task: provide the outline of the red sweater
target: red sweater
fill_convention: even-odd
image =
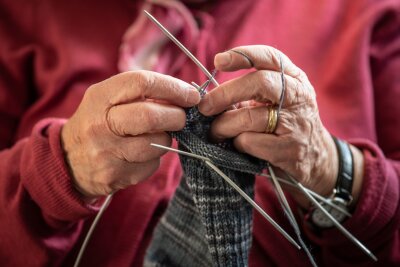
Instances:
[[[118,50],[123,33],[141,10],[138,1],[12,1],[0,0],[0,266],[46,266],[69,265],[73,262],[87,229],[98,207],[85,205],[71,186],[71,180],[64,161],[60,140],[60,129],[63,123],[75,110],[88,86],[117,73]],[[376,266],[400,266],[399,200],[400,152],[400,2],[395,0],[311,1],[230,0],[221,1],[208,13],[196,13],[202,25],[201,33],[193,52],[211,70],[214,54],[238,45],[267,44],[280,49],[305,71],[315,88],[322,121],[331,133],[352,143],[362,150],[365,158],[364,180],[361,195],[353,217],[343,224],[380,258]],[[181,172],[176,155],[168,154],[163,158],[160,169],[146,181],[117,193],[96,229],[83,259],[82,266],[140,266],[153,229],[174,191]],[[254,236],[250,259],[250,266],[310,266],[303,251],[297,251],[255,212],[254,217]],[[323,266],[374,266],[373,262],[335,229],[314,233],[304,223],[303,227],[318,263]],[[266,179],[258,179],[256,183],[256,201],[286,229],[290,228]],[[204,82],[204,78],[192,63],[187,60],[184,67],[171,74],[186,81]],[[221,73],[216,78],[222,82],[238,75]]]

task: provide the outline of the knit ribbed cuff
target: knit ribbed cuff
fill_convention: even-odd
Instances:
[[[61,128],[65,121],[58,119],[45,119],[36,124],[23,152],[20,169],[21,169],[21,179],[24,186],[32,198],[42,210],[45,215],[56,220],[67,221],[76,221],[89,215],[93,214],[98,210],[98,206],[86,204],[80,197],[79,193],[73,188],[70,175],[66,164],[64,158],[60,137]]]
[[[400,215],[398,210],[399,200],[399,183],[397,174],[389,160],[387,160],[379,148],[371,142],[364,140],[354,139],[349,142],[363,151],[364,159],[364,175],[362,187],[359,199],[352,217],[343,223],[343,226],[351,232],[356,237],[365,244],[374,252],[374,246],[378,246],[382,241],[393,235],[400,219]],[[337,229],[333,228],[328,230],[323,230],[318,234],[307,229],[305,229],[310,239],[322,246],[339,246],[342,244],[352,242],[346,239]]]

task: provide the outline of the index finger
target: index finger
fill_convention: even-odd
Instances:
[[[198,91],[191,85],[183,81],[167,75],[149,71],[133,71],[119,74],[112,77],[96,85],[96,91],[103,96],[106,101],[112,106],[120,104],[128,103],[148,98],[153,99],[163,100],[175,105],[183,107],[190,107],[196,104],[200,101],[200,96]]]
[[[281,71],[282,64],[284,67],[284,73],[295,78],[300,78],[303,74],[302,70],[295,65],[287,56],[280,51],[272,47],[263,45],[253,45],[251,46],[243,46],[232,48],[232,49],[222,53],[218,53],[215,57],[214,64],[217,69],[223,71],[234,71],[242,69],[248,69],[253,67],[258,70],[266,70]]]
[[[207,116],[217,114],[227,109],[231,105],[241,102],[251,100],[255,100],[262,103],[279,103],[281,95],[281,78],[280,73],[273,71],[262,70],[249,73],[237,78],[228,81],[215,88],[205,95],[199,105],[200,112]],[[293,90],[287,90],[283,99],[283,104],[286,105],[292,104],[294,100],[300,99],[295,95],[300,96],[303,94],[299,91]],[[299,81],[288,76],[284,76],[285,82],[288,88],[297,88]]]

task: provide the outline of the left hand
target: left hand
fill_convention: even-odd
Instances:
[[[255,46],[244,46],[233,49],[247,55],[254,65],[255,71],[224,83],[207,94],[199,105],[199,111],[208,116],[218,114],[228,109],[231,105],[239,103],[238,109],[229,110],[218,116],[212,124],[211,135],[216,139],[234,138],[234,144],[238,150],[268,161],[273,165],[289,173],[305,186],[318,193],[326,196],[330,195],[335,185],[338,169],[338,163],[336,147],[329,133],[322,123],[319,114],[315,92],[305,73],[291,62],[284,54],[271,47],[259,45]],[[214,63],[218,71],[232,71],[251,68],[251,62],[245,57],[230,50],[216,55]],[[284,76],[286,87],[283,103],[275,131],[272,135],[265,132],[268,118],[267,103],[278,104],[282,92],[281,69],[279,53],[284,67]],[[302,198],[297,195],[297,199]]]

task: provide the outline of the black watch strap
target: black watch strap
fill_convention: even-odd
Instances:
[[[354,172],[353,160],[353,156],[349,146],[347,143],[333,136],[332,136],[337,148],[338,154],[339,166],[338,175],[335,188],[335,192],[334,197],[339,197],[344,200],[348,203],[352,201],[352,192]]]

